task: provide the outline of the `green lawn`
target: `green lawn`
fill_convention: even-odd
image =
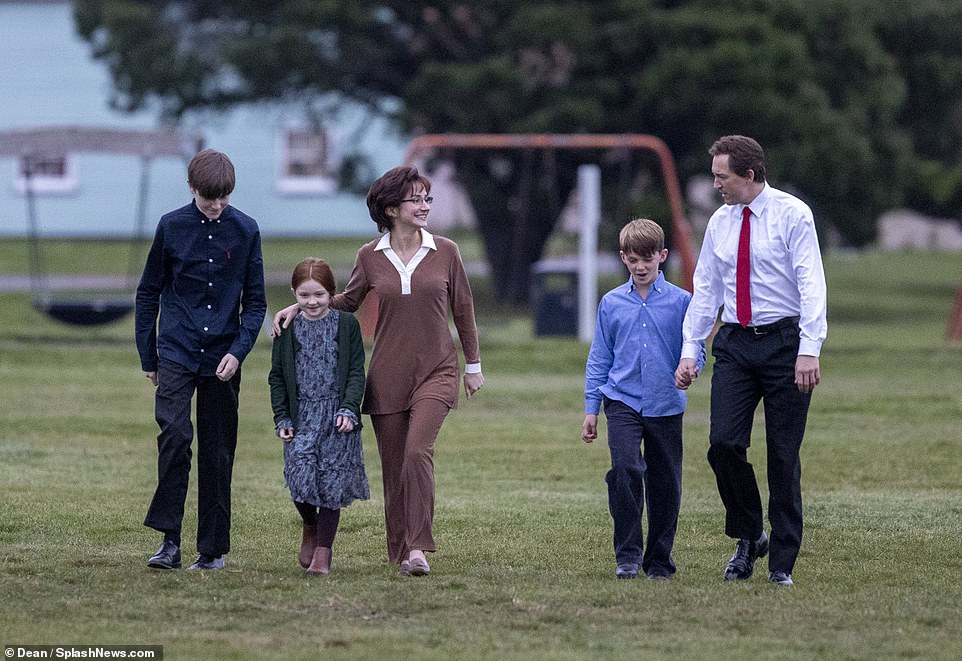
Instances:
[[[487,387],[448,418],[438,443],[436,535],[439,547],[427,579],[402,578],[385,561],[379,466],[369,424],[363,436],[373,500],[345,509],[330,577],[309,579],[295,562],[300,523],[283,486],[280,445],[272,434],[267,384],[270,342],[263,336],[244,366],[240,436],[234,474],[234,537],[226,571],[214,574],[158,573],[144,568],[159,536],[140,525],[156,479],[152,390],[139,371],[130,319],[106,328],[79,330],[57,325],[33,311],[25,295],[0,294],[0,643],[9,644],[162,644],[168,659],[228,658],[425,659],[956,659],[962,657],[962,346],[946,344],[943,335],[962,267],[959,255],[870,253],[856,257],[829,257],[830,327],[802,454],[807,530],[792,589],[779,588],[764,581],[765,560],[751,581],[728,585],[720,576],[733,545],[722,533],[723,512],[707,462],[709,372],[692,388],[685,429],[684,497],[675,553],[680,572],[671,582],[615,581],[603,476],[609,462],[603,441],[587,447],[579,441],[585,347],[575,340],[532,338],[530,321],[523,315],[481,313],[482,351]],[[327,245],[322,241],[265,245],[265,261],[282,267]],[[193,552],[196,492],[192,484],[184,530],[185,553]],[[19,272],[17,250],[0,241],[0,272]],[[752,458],[764,485],[764,437],[758,424]],[[271,292],[271,310],[288,302],[281,288]],[[357,241],[336,260],[349,267]]]

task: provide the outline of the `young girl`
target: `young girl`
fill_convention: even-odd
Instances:
[[[336,286],[331,269],[323,260],[308,257],[294,268],[291,285],[301,315],[274,340],[269,382],[277,436],[284,442],[284,476],[295,506],[303,519],[303,536],[298,559],[309,575],[326,575],[330,571],[333,541],[337,530],[341,509],[355,500],[369,498],[369,489],[362,456],[360,406],[364,390],[364,351],[359,324],[353,315],[328,307]]]

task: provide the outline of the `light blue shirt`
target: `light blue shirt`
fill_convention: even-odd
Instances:
[[[676,388],[674,373],[681,357],[683,320],[691,297],[690,293],[668,282],[660,271],[644,300],[631,280],[605,294],[599,305],[596,329],[586,364],[585,401],[585,414],[598,414],[604,397],[622,402],[647,417],[671,416],[684,412],[687,402],[685,392]],[[697,360],[699,369],[705,364],[705,352],[703,343]]]

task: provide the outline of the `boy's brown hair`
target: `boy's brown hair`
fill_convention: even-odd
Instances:
[[[193,157],[188,166],[188,182],[191,188],[202,197],[211,200],[227,197],[231,194],[235,186],[235,169],[227,154],[208,148],[199,152]]]
[[[413,190],[415,184],[421,184],[425,190],[425,194],[430,193],[431,183],[427,177],[419,173],[416,167],[408,166],[400,166],[394,168],[383,175],[373,183],[367,196],[367,204],[371,217],[376,222],[379,232],[390,231],[393,227],[394,221],[387,213],[387,209],[391,207],[399,207],[401,203]]]
[[[309,257],[304,259],[295,266],[292,274],[291,283],[292,290],[296,290],[302,283],[309,281],[315,281],[322,285],[332,297],[335,293],[335,280],[331,268],[324,260],[313,257]]]
[[[645,218],[640,218],[631,221],[622,228],[619,235],[619,242],[620,250],[624,253],[633,253],[639,257],[646,258],[662,251],[665,247],[665,238],[663,229],[655,221]]]

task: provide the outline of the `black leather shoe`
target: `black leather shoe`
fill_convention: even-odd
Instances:
[[[157,552],[148,560],[147,567],[157,569],[175,569],[181,567],[181,552],[179,546],[170,540],[165,540]]]
[[[755,560],[766,555],[769,548],[769,538],[763,531],[760,537],[756,541],[742,539],[737,542],[735,553],[731,557],[724,573],[724,580],[745,580],[751,577],[753,573]]]
[[[223,556],[212,556],[201,553],[197,557],[193,564],[188,569],[188,571],[205,570],[210,571],[223,569],[225,564]]]
[[[639,567],[637,563],[622,563],[617,566],[615,573],[616,578],[621,579],[633,579],[637,577],[639,573]]]
[[[768,579],[772,582],[780,585],[791,586],[793,585],[793,581],[789,573],[779,570],[774,570],[769,572]]]
[[[672,574],[664,570],[658,569],[654,569],[646,573],[647,580],[658,581],[667,581],[672,579]]]

